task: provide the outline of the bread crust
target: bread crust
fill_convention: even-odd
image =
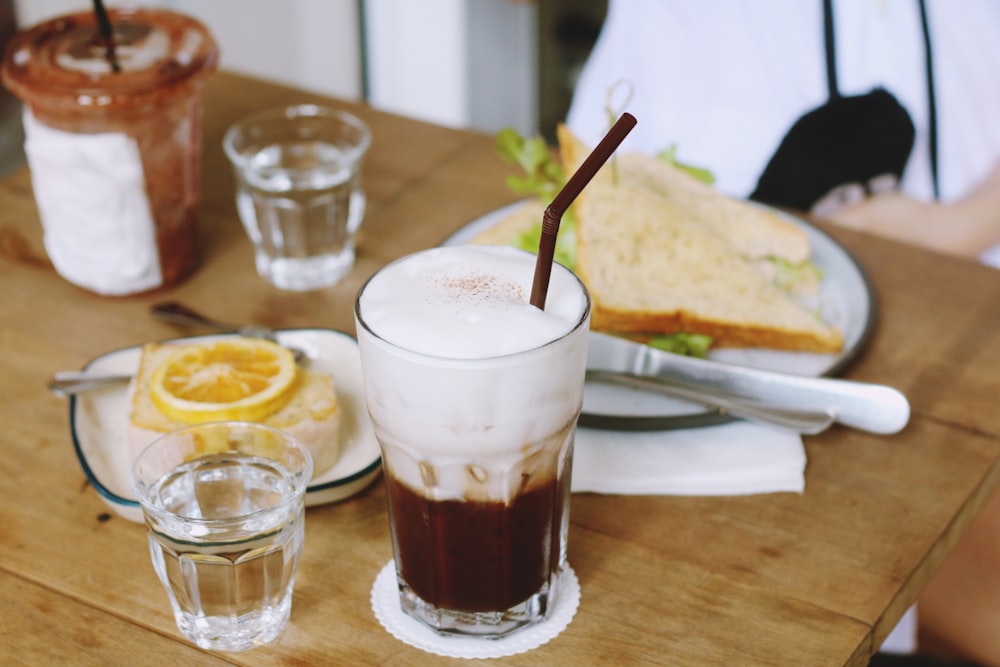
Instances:
[[[824,353],[834,353],[843,347],[842,337],[835,331],[806,331],[782,328],[766,325],[743,325],[735,328],[731,323],[713,321],[699,315],[680,310],[669,313],[643,314],[606,307],[598,303],[592,308],[592,329],[617,334],[643,342],[660,335],[679,332],[709,335],[713,340],[713,348],[763,348],[788,351]]]
[[[524,234],[530,231],[541,222],[544,211],[543,205],[536,200],[529,200],[495,224],[477,234],[470,242],[479,245],[511,245]]]

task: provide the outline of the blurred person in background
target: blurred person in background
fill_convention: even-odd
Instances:
[[[721,192],[810,213],[837,223],[1000,265],[1000,1],[986,0],[611,0],[604,26],[577,83],[567,123],[584,140],[594,145],[608,128],[608,112],[631,111],[640,121],[623,145],[655,153],[674,146],[678,161],[710,170]]]
[[[720,192],[808,213],[816,218],[1000,266],[1000,0],[611,0],[602,30],[577,82],[566,124],[582,139],[594,146],[622,110],[634,114],[639,122],[622,146],[655,154],[672,148],[677,161],[710,171]],[[1000,496],[992,499],[920,595],[916,614],[911,608],[871,665],[1000,664]],[[929,657],[893,657],[916,651]]]

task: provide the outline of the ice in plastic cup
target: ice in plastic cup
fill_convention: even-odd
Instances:
[[[565,267],[554,265],[545,312],[529,305],[535,256],[512,248],[465,246],[432,249],[403,258],[378,271],[360,290],[355,309],[367,405],[382,452],[395,564],[403,611],[440,634],[498,638],[546,619],[551,611],[561,571],[565,568],[574,433],[582,404],[591,300],[583,284]]]
[[[125,295],[173,285],[189,275],[198,264],[197,207],[200,181],[202,92],[205,80],[217,67],[219,52],[215,41],[204,25],[187,16],[159,9],[108,9],[114,37],[116,72],[92,11],[58,17],[18,32],[10,41],[0,71],[4,85],[24,103],[25,150],[44,233],[45,250],[57,271],[70,282],[101,295]]]
[[[314,105],[298,105],[261,111],[233,125],[224,136],[224,149],[234,168],[238,214],[254,247],[256,267],[259,275],[277,287],[288,290],[313,290],[334,285],[350,272],[355,263],[355,236],[364,216],[366,197],[361,178],[361,165],[371,141],[370,131],[363,121],[347,112]]]
[[[289,621],[295,575],[304,543],[304,497],[312,471],[312,458],[303,444],[283,431],[252,422],[217,422],[186,427],[158,438],[136,458],[131,478],[148,528],[148,542],[154,569],[166,589],[179,630],[200,648],[224,651],[242,651],[274,641]]]

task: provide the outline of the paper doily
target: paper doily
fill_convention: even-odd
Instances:
[[[394,562],[390,560],[382,569],[376,578],[371,591],[371,605],[377,619],[388,632],[401,641],[428,652],[447,657],[462,658],[498,658],[528,651],[546,643],[558,635],[569,625],[579,606],[581,591],[575,572],[567,565],[560,576],[551,616],[543,622],[521,629],[501,639],[485,639],[470,637],[441,636],[403,612],[399,600],[399,593]]]

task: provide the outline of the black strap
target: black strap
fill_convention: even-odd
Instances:
[[[937,118],[935,89],[933,71],[933,62],[930,32],[925,0],[919,0],[919,5],[922,27],[925,49],[926,88],[927,92],[928,109],[929,152],[933,191],[935,200],[940,198],[939,186],[938,165]]]
[[[936,97],[933,70],[933,60],[930,31],[925,0],[918,0],[925,52],[925,64],[928,116],[929,154],[933,192],[935,200],[940,199],[938,165],[938,151]],[[831,99],[840,97],[836,69],[836,51],[832,0],[823,0],[824,32],[828,94]]]
[[[831,100],[840,96],[837,80],[836,65],[835,39],[832,0],[824,0],[823,5],[824,17],[824,34],[826,58],[826,65],[828,88],[828,95]]]

